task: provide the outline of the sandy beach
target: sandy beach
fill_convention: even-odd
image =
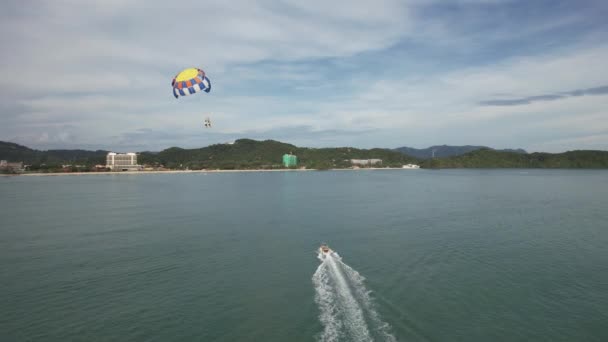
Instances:
[[[156,171],[129,171],[113,172],[109,171],[99,172],[69,172],[47,173],[30,173],[8,174],[0,174],[0,176],[7,176],[5,177],[14,176],[76,176],[99,175],[135,175],[158,174],[181,174],[204,173],[228,173],[251,172],[293,172],[316,171],[354,171],[377,170],[404,170],[401,168],[360,168],[358,169],[348,168],[342,169],[330,169],[326,170],[310,169],[267,169],[235,170],[178,170]]]

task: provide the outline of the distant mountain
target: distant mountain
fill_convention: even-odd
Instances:
[[[439,146],[432,146],[428,148],[422,149],[418,149],[407,147],[400,147],[393,150],[395,150],[405,154],[411,156],[422,159],[428,159],[433,157],[433,150],[435,151],[434,156],[438,158],[448,157],[462,155],[476,150],[483,149],[492,149],[485,146],[474,146],[470,145],[460,146],[455,146],[441,145]],[[522,154],[528,153],[522,149],[503,149],[498,151],[519,153]]]
[[[422,167],[429,168],[608,168],[608,151],[580,150],[554,154],[550,153],[538,153],[524,154],[520,153],[499,151],[485,148],[473,151],[462,155],[443,158],[427,159],[422,163]]]

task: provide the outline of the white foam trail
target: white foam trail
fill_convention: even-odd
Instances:
[[[333,287],[331,286],[326,263],[321,263],[313,276],[313,281],[316,291],[315,299],[318,305],[319,305],[320,313],[319,319],[324,327],[324,330],[320,337],[320,341],[329,342],[338,341],[343,334],[342,329],[342,325],[339,319],[337,309],[335,291]]]
[[[363,282],[366,279],[355,270],[341,261],[338,261],[344,270],[348,278],[351,282],[355,291],[371,322],[371,325],[384,341],[393,342],[397,341],[395,337],[390,332],[390,325],[382,320],[379,314],[375,308],[374,302],[370,296],[371,291],[367,290]]]
[[[330,274],[334,279],[338,296],[340,300],[340,304],[343,311],[343,323],[350,336],[353,341],[372,341],[364,316],[363,312],[359,304],[353,295],[346,279],[343,275],[336,261],[332,256],[327,256],[327,262],[328,266],[331,271]]]
[[[354,341],[373,341],[372,334],[377,340],[393,342],[397,340],[390,333],[390,328],[388,324],[382,321],[363,282],[364,278],[356,271],[342,262],[340,258],[328,255],[322,262],[313,276],[313,282],[316,292],[315,300],[319,306],[320,312],[319,318],[324,329],[318,339],[323,342],[336,342],[341,340]],[[370,325],[372,329],[370,334]]]

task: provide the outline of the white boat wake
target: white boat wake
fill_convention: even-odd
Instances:
[[[382,321],[379,314],[374,307],[374,304],[364,284],[364,278],[356,271],[341,261],[340,256],[330,254],[323,258],[312,279],[316,291],[315,300],[319,307],[320,312],[319,319],[324,328],[319,337],[319,341],[326,342],[349,341],[396,341],[395,337],[390,333],[390,327],[387,323]]]

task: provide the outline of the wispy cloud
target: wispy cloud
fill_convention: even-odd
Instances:
[[[34,147],[92,145],[116,149],[126,148],[157,149],[166,146],[196,146],[242,137],[273,138],[311,146],[350,145],[365,147],[459,143],[561,149],[567,135],[559,123],[568,118],[583,123],[606,118],[607,68],[608,7],[604,1],[547,2],[476,0],[428,1],[268,1],[205,2],[184,0],[174,4],[163,1],[78,1],[74,0],[28,1],[0,3],[0,121],[0,139],[17,141]],[[203,66],[213,81],[212,93],[175,100],[171,95],[170,80],[182,67]],[[570,124],[580,136],[599,136],[586,124]],[[211,116],[215,124],[211,131],[199,127],[204,116]],[[590,140],[570,140],[581,149]],[[523,126],[535,127],[535,132],[516,129]]]
[[[602,87],[597,87],[585,89],[580,89],[566,92],[559,94],[553,94],[539,95],[521,98],[511,99],[504,99],[488,100],[479,102],[480,105],[487,106],[511,106],[531,104],[531,103],[541,101],[552,101],[562,99],[573,96],[598,95],[603,95],[608,94],[608,86],[600,86]]]

